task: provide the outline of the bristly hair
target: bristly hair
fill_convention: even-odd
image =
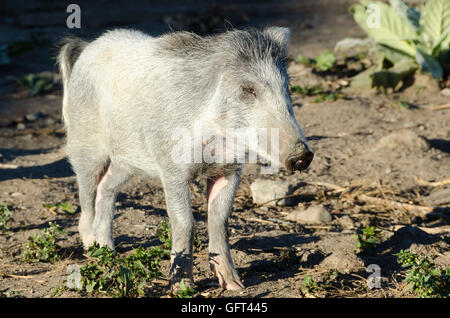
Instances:
[[[175,56],[195,58],[225,52],[229,52],[244,62],[249,63],[256,60],[271,60],[278,64],[283,65],[287,65],[287,49],[271,37],[266,31],[253,28],[249,28],[242,30],[233,30],[223,33],[215,35],[203,37],[193,33],[183,31],[170,33],[162,36],[161,47],[165,53],[170,52]]]
[[[236,51],[238,57],[244,61],[265,60],[272,59],[277,64],[286,65],[288,56],[287,48],[281,46],[281,44],[271,38],[269,34],[263,31],[253,28],[248,28],[250,29],[231,31],[224,34],[228,41],[227,41]]]

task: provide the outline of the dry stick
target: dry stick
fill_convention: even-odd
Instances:
[[[281,197],[275,198],[257,205],[257,207],[260,207],[265,205],[274,201],[278,201],[284,199],[295,197],[299,196],[301,194],[295,193],[293,194]]]
[[[425,216],[433,211],[433,207],[425,206],[421,206],[404,203],[399,202],[391,200],[384,199],[373,197],[367,196],[363,194],[359,194],[356,198],[365,202],[377,205],[382,205],[398,209],[404,209],[409,212],[418,216],[424,217]]]
[[[32,279],[35,277],[33,276],[26,276],[10,274],[6,272],[2,271],[0,271],[0,275],[2,275],[14,278],[28,279]]]
[[[435,187],[439,186],[446,185],[450,184],[450,178],[439,181],[434,182],[430,182],[419,178],[420,177],[414,176],[413,176],[415,181],[420,185],[425,186]]]
[[[307,182],[307,184],[318,186],[322,186],[335,191],[338,192],[342,192],[346,190],[347,189],[330,183],[324,182],[322,182],[318,181],[320,182]]]
[[[441,110],[445,109],[450,108],[450,103],[447,104],[443,104],[434,106],[433,105],[430,109],[434,111]]]
[[[6,164],[0,163],[0,169],[17,169],[18,167],[17,165],[11,164]]]

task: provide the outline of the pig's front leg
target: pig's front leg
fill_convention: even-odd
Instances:
[[[207,189],[208,195],[208,222],[209,244],[209,256],[211,268],[214,274],[218,277],[220,286],[224,289],[233,290],[238,290],[244,288],[234,267],[230,252],[228,240],[228,219],[231,213],[235,194],[240,180],[240,170],[233,173],[208,179]]]
[[[186,286],[192,286],[193,282],[193,251],[194,219],[191,210],[190,203],[189,186],[187,181],[181,181],[176,178],[178,174],[174,178],[170,177],[162,180],[164,187],[167,208],[170,224],[172,239],[171,262],[170,268],[171,288],[171,292],[174,293],[180,288],[180,283],[182,279]]]

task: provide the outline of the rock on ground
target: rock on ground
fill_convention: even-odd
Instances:
[[[311,206],[305,210],[297,210],[292,212],[288,215],[286,217],[287,220],[293,221],[301,223],[314,224],[321,224],[330,222],[332,219],[331,215],[323,206],[320,205],[316,206]]]
[[[374,149],[376,151],[382,149],[387,149],[399,151],[406,149],[413,151],[426,151],[430,148],[429,144],[426,139],[418,135],[414,132],[410,130],[399,130],[391,133],[381,138],[376,145]]]
[[[280,181],[276,181],[265,179],[258,178],[250,186],[252,196],[254,204],[262,204],[274,199],[283,197],[289,195],[292,191],[292,187],[289,183]],[[291,205],[295,204],[294,199],[292,198],[288,198],[267,203],[267,205],[272,206],[280,206]]]
[[[320,268],[328,268],[333,269],[347,273],[360,270],[365,267],[363,261],[354,254],[356,253],[349,251],[335,251],[330,255],[325,258],[319,265]]]

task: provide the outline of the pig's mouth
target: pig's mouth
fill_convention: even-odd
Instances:
[[[307,150],[305,150],[299,154],[292,155],[287,158],[285,162],[286,168],[291,171],[300,171],[304,170],[309,167],[309,166],[313,159],[314,155],[311,151]]]

